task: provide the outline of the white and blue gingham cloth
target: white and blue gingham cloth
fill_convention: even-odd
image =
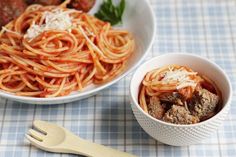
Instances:
[[[43,157],[47,156],[64,157],[71,155],[47,153],[29,145],[24,136],[24,135],[31,126],[34,119],[38,119],[50,121],[60,124],[83,138],[121,150],[145,157],[151,156],[166,157],[236,157],[236,93],[234,92],[229,115],[222,126],[217,132],[207,139],[199,144],[186,147],[173,147],[162,144],[152,138],[144,132],[135,119],[132,113],[128,97],[130,75],[108,89],[102,91],[97,95],[84,100],[66,104],[49,106],[39,106],[19,103],[3,99],[0,99],[0,157]],[[225,70],[229,76],[234,90],[236,87],[236,4],[235,0],[151,0],[150,2],[154,10],[156,18],[157,33],[155,41],[147,59],[161,54],[175,52],[183,52],[194,53],[208,58],[215,62]]]

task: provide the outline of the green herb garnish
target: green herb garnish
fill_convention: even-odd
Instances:
[[[96,17],[104,21],[110,22],[112,26],[113,25],[117,24],[121,22],[122,22],[122,17],[125,7],[125,0],[121,0],[119,4],[120,5],[114,6],[114,3],[113,5],[112,0],[104,0],[101,6],[99,11],[95,14]]]

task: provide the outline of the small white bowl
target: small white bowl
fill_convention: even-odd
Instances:
[[[117,82],[137,67],[143,60],[147,54],[154,40],[156,30],[155,21],[155,16],[150,4],[147,0],[127,0],[121,26],[120,27],[127,30],[132,33],[135,39],[136,45],[135,51],[129,59],[129,61],[124,71],[116,77],[111,81],[104,84],[98,85],[91,85],[87,87],[81,92],[73,92],[69,95],[65,96],[50,98],[41,98],[31,97],[19,96],[0,90],[0,96],[8,99],[25,103],[36,104],[55,104],[66,103],[86,98],[93,95],[97,93],[103,89],[108,87],[112,85]],[[96,13],[99,7],[103,0],[97,0],[95,6],[90,12],[90,14]]]
[[[130,96],[132,105],[132,109],[135,116],[137,120],[143,129],[151,136],[157,140],[161,142],[169,145],[180,146],[184,146],[198,143],[216,131],[217,129],[222,123],[226,117],[229,110],[232,96],[232,88],[229,79],[223,70],[216,64],[206,59],[199,56],[190,54],[173,53],[169,54],[158,56],[146,62],[139,67],[134,74],[131,80],[130,87]],[[164,66],[164,65],[177,64],[187,66],[191,68],[195,71],[207,76],[215,82],[218,86],[222,93],[223,101],[223,108],[216,115],[209,119],[205,121],[196,124],[186,125],[180,125],[168,123],[154,118],[142,110],[143,109],[139,106],[138,99],[139,87],[146,73],[156,68]]]

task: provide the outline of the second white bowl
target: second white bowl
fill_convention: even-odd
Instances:
[[[131,80],[130,87],[130,96],[132,105],[132,109],[135,116],[137,120],[143,129],[151,136],[157,140],[168,145],[181,146],[195,144],[199,142],[207,137],[211,134],[215,132],[222,123],[226,117],[229,109],[232,95],[232,88],[229,80],[227,76],[224,72],[219,66],[212,62],[199,56],[188,54],[173,53],[156,57],[148,61],[140,66],[136,71],[133,76]],[[214,81],[218,86],[222,93],[223,101],[223,107],[220,112],[211,118],[205,121],[196,124],[186,125],[180,125],[168,123],[154,118],[142,110],[138,103],[139,88],[144,77],[146,73],[152,70],[170,64],[175,64],[187,66],[191,68],[195,71],[201,74],[205,75]]]

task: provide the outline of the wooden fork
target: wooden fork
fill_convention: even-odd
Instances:
[[[33,122],[33,126],[38,130],[30,129],[28,133],[29,134],[26,134],[27,139],[35,146],[43,150],[51,152],[77,154],[92,157],[134,157],[136,156],[130,154],[113,149],[108,147],[90,142],[80,138],[64,128],[48,122],[37,120]]]

